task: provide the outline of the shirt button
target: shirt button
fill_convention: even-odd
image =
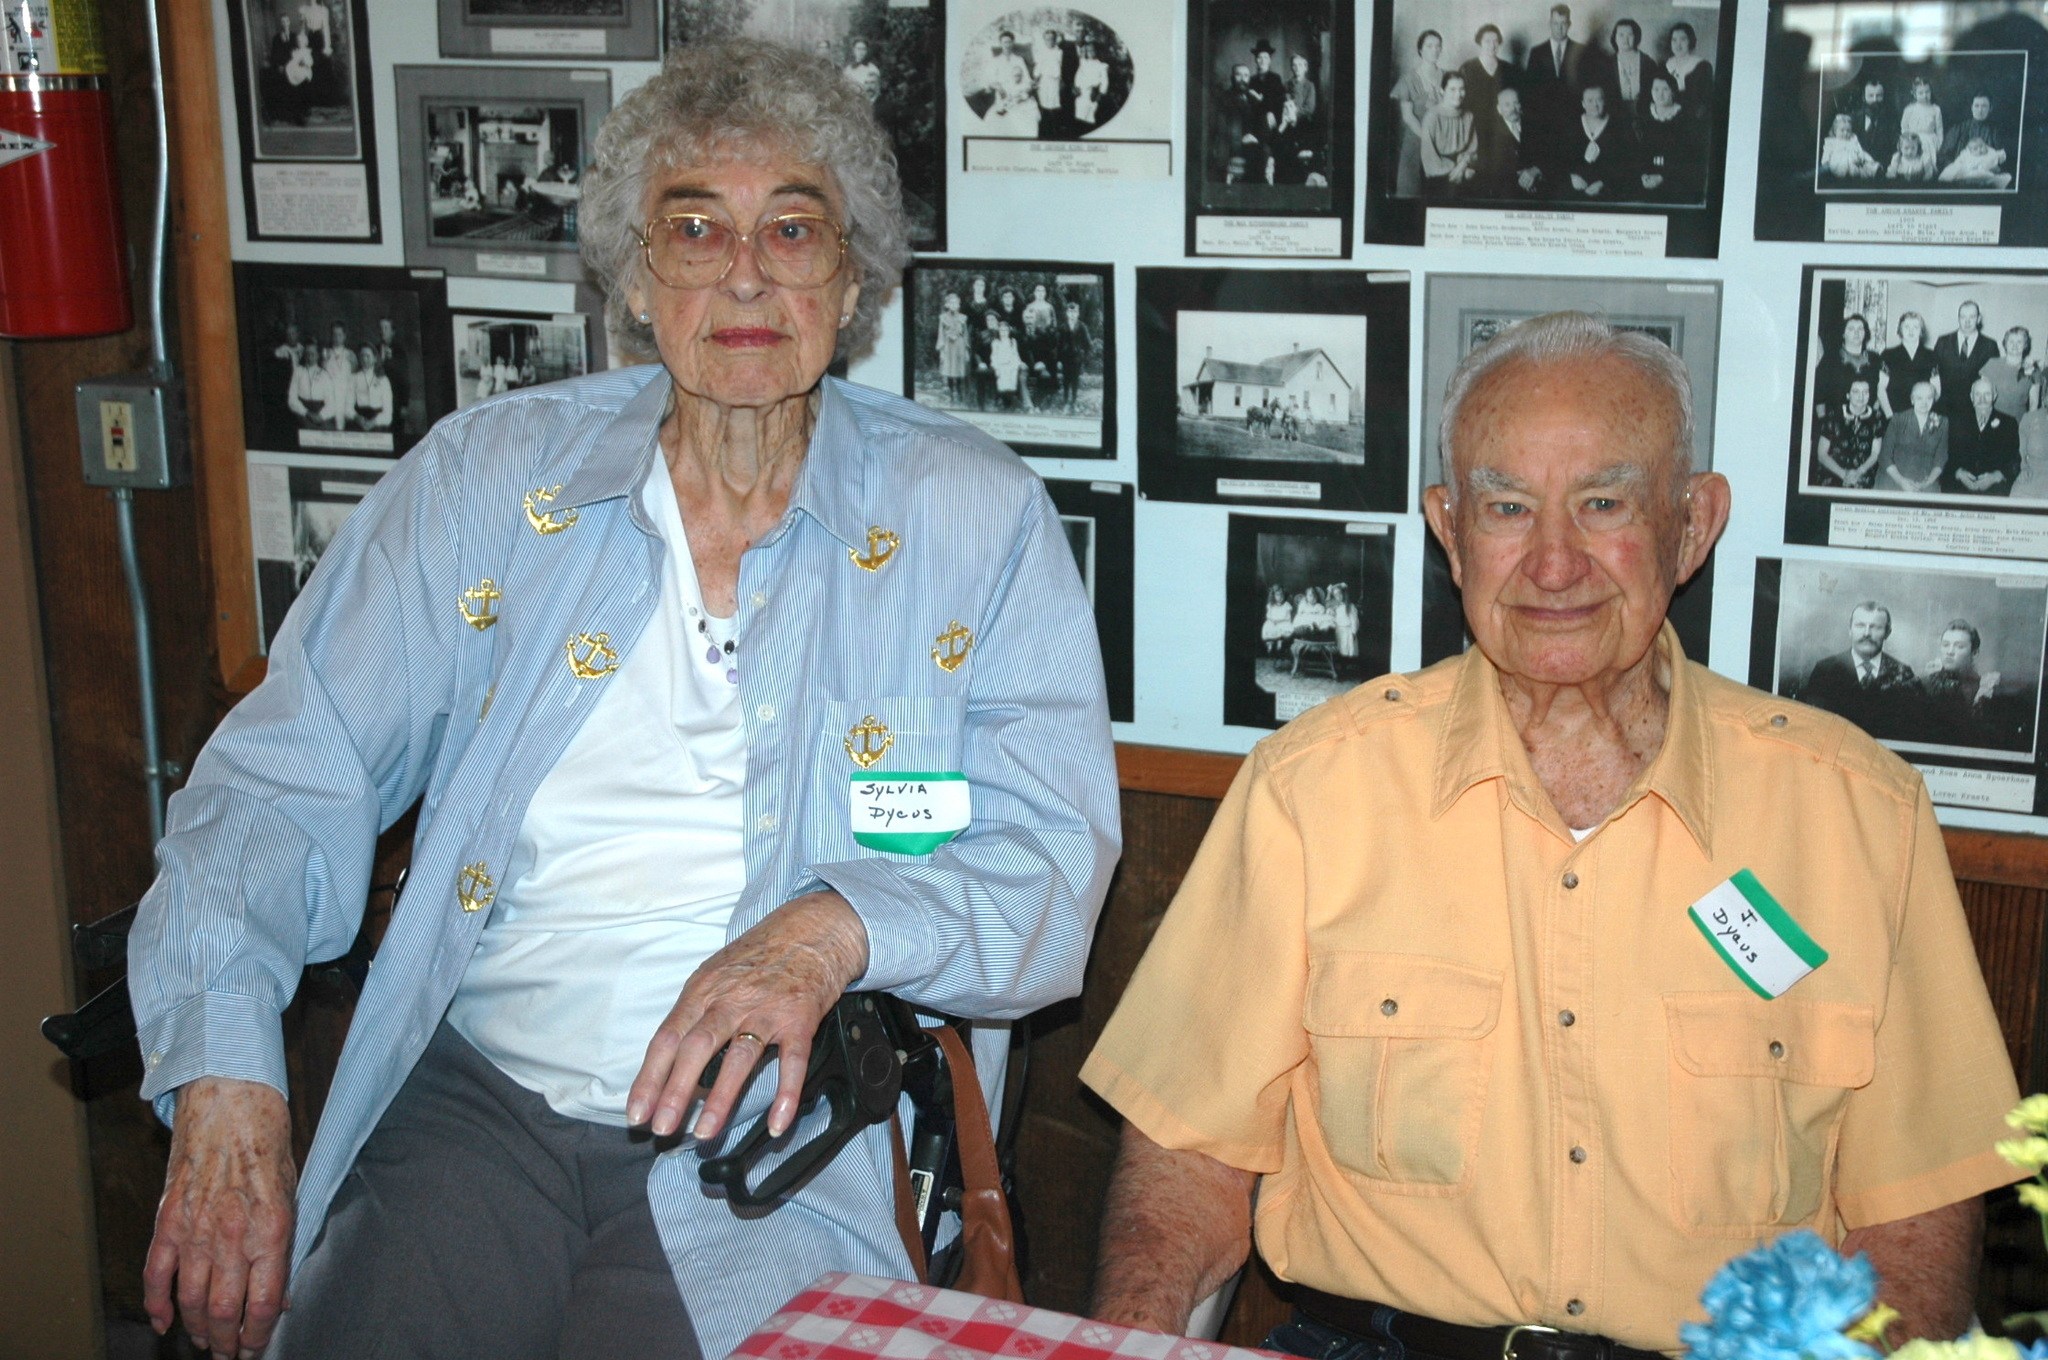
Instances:
[[[1558,1014],[1558,1023],[1563,1027],[1569,1028],[1577,1023],[1575,1013],[1569,1009],[1563,1009]]]
[[[765,592],[757,591],[752,594],[750,601],[754,607],[759,607],[764,606],[767,602],[767,597]]]
[[[1786,1050],[1784,1044],[1777,1040],[1772,1040],[1768,1046],[1769,1055],[1774,1059],[1782,1059],[1785,1055]]]
[[[773,831],[779,822],[775,813],[765,813],[758,816],[756,824],[758,829],[763,832]]]
[[[1569,1152],[1569,1158],[1573,1164],[1582,1164],[1587,1160],[1588,1154],[1582,1146],[1573,1146]]]
[[[1380,1010],[1383,1016],[1391,1017],[1397,1014],[1399,1008],[1397,1000],[1387,997],[1380,1005]]]
[[[1575,1298],[1568,1301],[1566,1305],[1566,1311],[1568,1315],[1575,1317],[1582,1315],[1585,1310],[1585,1306],[1581,1300]]]
[[[1769,720],[1769,725],[1774,728],[1784,728],[1788,722],[1787,716],[1783,714],[1773,714]]]
[[[1402,696],[1401,690],[1397,688],[1389,688],[1384,691],[1384,699],[1391,702],[1400,700]]]
[[[1565,889],[1572,890],[1579,886],[1579,876],[1574,871],[1567,871],[1562,878],[1562,884]]]
[[[756,716],[762,722],[772,721],[776,714],[775,705],[768,703],[762,703],[757,707]]]
[[[147,1063],[148,1068],[154,1069],[161,1065],[164,1056],[161,1050],[152,1051],[148,1056]]]

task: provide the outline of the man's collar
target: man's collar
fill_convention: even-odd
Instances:
[[[1460,664],[1438,743],[1430,816],[1439,818],[1462,794],[1480,782],[1497,778],[1506,781],[1511,798],[1528,814],[1542,820],[1560,820],[1535,777],[1502,696],[1496,667],[1474,646]],[[1653,645],[1670,680],[1663,746],[1614,811],[1620,812],[1645,794],[1655,794],[1672,809],[1703,852],[1710,857],[1714,774],[1707,716],[1694,688],[1677,635],[1667,619]]]

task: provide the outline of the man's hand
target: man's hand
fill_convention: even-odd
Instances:
[[[1257,1178],[1200,1152],[1165,1149],[1127,1122],[1106,1199],[1090,1316],[1114,1324],[1178,1335],[1183,1334],[1194,1306],[1222,1286],[1245,1262],[1250,1250],[1251,1194]]]
[[[779,1136],[794,1122],[813,1039],[819,1022],[869,964],[865,925],[841,895],[826,890],[791,899],[711,957],[687,981],[675,1006],[654,1034],[626,1102],[629,1125],[648,1124],[656,1136],[675,1134],[695,1097],[701,1072],[720,1048],[730,1048],[692,1133],[701,1140],[717,1136],[767,1047],[779,1048],[779,1081],[768,1116],[770,1132]]]
[[[1894,1347],[1914,1338],[1951,1339],[1964,1333],[1974,1312],[1977,1272],[1983,1238],[1984,1214],[1982,1197],[1972,1198],[1905,1219],[1852,1230],[1839,1246],[1844,1257],[1865,1251],[1879,1275],[1879,1298],[1902,1314],[1885,1340]]]
[[[266,1084],[223,1078],[201,1078],[179,1089],[167,1177],[144,1270],[145,1308],[156,1331],[163,1335],[177,1317],[198,1347],[222,1357],[253,1357],[266,1344],[285,1301],[293,1232],[296,1170],[292,1160],[290,1116],[284,1096]]]

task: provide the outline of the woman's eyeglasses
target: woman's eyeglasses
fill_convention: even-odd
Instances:
[[[759,221],[751,232],[743,233],[716,217],[687,211],[655,218],[639,236],[648,268],[659,282],[674,288],[700,288],[717,284],[729,273],[742,243],[750,243],[758,269],[774,284],[796,288],[819,287],[834,278],[843,266],[849,233],[828,217],[806,213],[785,213]]]

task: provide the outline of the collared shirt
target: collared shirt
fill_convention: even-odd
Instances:
[[[1577,842],[1536,782],[1488,661],[1476,650],[1423,672],[1374,680],[1296,720],[1249,756],[1082,1077],[1152,1139],[1262,1174],[1255,1227],[1261,1252],[1282,1278],[1462,1324],[1540,1323],[1669,1351],[1711,1273],[1750,1246],[1803,1224],[1838,1242],[1846,1230],[1931,1210],[2019,1178],[1991,1149],[2017,1093],[1924,787],[1910,768],[1838,718],[1742,687],[1685,661],[1668,626],[1658,643],[1672,679],[1665,745],[1604,824]],[[1775,1001],[1750,992],[1688,918],[1688,905],[1746,866],[1831,957]]]
[[[372,968],[300,1182],[294,1265],[310,1250],[335,1189],[441,1019],[487,918],[531,795],[604,689],[605,668],[634,645],[658,600],[664,549],[639,500],[669,388],[659,368],[640,367],[508,394],[450,416],[370,492],[333,542],[272,644],[268,679],[227,717],[171,805],[169,831],[130,942],[130,983],[146,1067],[143,1093],[169,1118],[175,1087],[209,1074],[287,1085],[279,1018],[306,962],[341,955],[358,931],[376,833],[423,796],[408,884]],[[856,984],[960,1015],[1006,1021],[1078,992],[1088,939],[1117,853],[1117,788],[1100,663],[1088,604],[1055,511],[1035,474],[988,436],[898,398],[827,379],[812,443],[787,514],[740,562],[741,701],[749,751],[744,792],[746,887],[727,929],[736,936],[790,897],[828,885],[848,898],[869,934],[869,972]],[[705,1355],[724,1355],[777,1304],[828,1268],[903,1275],[908,1269],[893,1221],[887,1124],[873,1128],[767,1217],[744,1221],[698,1184],[699,1150],[688,1144],[658,1159],[648,1182],[653,1212]],[[879,750],[876,772],[963,771],[969,778],[974,821],[966,833],[923,858],[866,850],[851,838],[849,745]],[[1001,1025],[977,1030],[975,1050],[985,1086],[1000,1079]],[[766,1111],[774,1073],[765,1068],[744,1095],[735,1128]]]

